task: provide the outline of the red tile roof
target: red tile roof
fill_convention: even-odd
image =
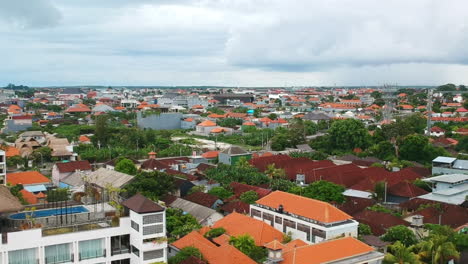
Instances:
[[[235,212],[243,214],[249,214],[250,209],[250,205],[241,201],[233,201],[225,204],[220,208],[223,212],[227,213],[231,213]]]
[[[328,203],[292,194],[280,191],[275,191],[255,202],[258,204],[266,206],[276,210],[281,204],[283,207],[285,212],[288,212],[324,223],[330,223],[344,221],[352,218],[351,216],[340,210]]]
[[[422,189],[407,181],[404,181],[397,183],[388,188],[388,194],[389,194],[402,197],[413,198],[422,195],[427,194],[428,192]]]
[[[40,172],[36,171],[27,171],[25,172],[7,173],[7,183],[14,185],[21,184],[25,185],[42,184],[50,183],[50,179],[41,174]]]
[[[60,173],[63,173],[74,172],[78,170],[83,171],[92,170],[91,164],[86,160],[82,161],[76,161],[57,163],[55,164],[57,167]]]
[[[255,191],[258,195],[259,198],[261,198],[271,193],[271,190],[269,189],[262,188],[255,186],[234,182],[233,181],[230,185],[236,197],[240,197],[244,192],[251,191]]]
[[[196,203],[209,208],[212,208],[215,203],[218,199],[216,196],[206,193],[202,192],[198,191],[200,192],[195,192],[183,197],[183,199]]]
[[[409,226],[409,223],[398,217],[387,213],[371,211],[372,210],[365,210],[353,215],[354,219],[362,223],[369,225],[371,229],[373,234],[379,236],[384,234],[388,228],[398,225],[402,225]]]

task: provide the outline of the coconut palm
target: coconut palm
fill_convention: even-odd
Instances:
[[[412,252],[413,247],[407,247],[399,241],[398,241],[389,247],[391,253],[387,253],[384,259],[384,263],[389,264],[419,264],[421,263],[418,258],[416,254]]]
[[[457,251],[456,247],[453,243],[449,241],[447,236],[439,235],[432,235],[426,240],[421,242],[419,247],[420,247],[419,255],[422,259],[426,260],[430,263],[437,263],[444,264],[453,259],[457,259],[460,257],[460,253]]]

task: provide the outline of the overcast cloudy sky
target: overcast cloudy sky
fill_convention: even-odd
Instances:
[[[378,85],[386,83],[397,83],[401,85],[437,85],[448,82],[468,84],[468,0],[396,0],[388,1],[364,0],[91,0],[0,0],[0,87],[9,83],[32,85],[80,85],[89,84],[112,85],[222,85],[245,86],[340,85]]]

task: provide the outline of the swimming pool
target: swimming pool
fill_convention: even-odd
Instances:
[[[84,206],[76,206],[74,207],[62,208],[58,208],[43,210],[39,210],[32,212],[23,212],[10,215],[11,220],[12,219],[19,220],[26,219],[26,215],[31,215],[32,213],[32,217],[37,218],[53,216],[57,215],[72,214],[83,213],[88,212],[88,208],[87,210]]]

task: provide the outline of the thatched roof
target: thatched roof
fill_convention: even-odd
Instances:
[[[17,197],[13,196],[10,191],[6,186],[0,185],[0,213],[3,213],[16,212],[24,209],[24,207],[20,202]]]

